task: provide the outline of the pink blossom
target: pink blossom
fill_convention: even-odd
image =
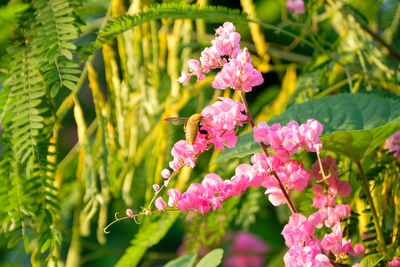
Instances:
[[[318,153],[322,147],[321,141],[319,137],[323,130],[323,127],[321,123],[314,119],[309,119],[306,124],[303,124],[299,126],[299,133],[302,138],[305,145],[306,150],[312,152],[316,152]]]
[[[314,234],[314,229],[311,223],[307,219],[304,215],[297,213],[293,213],[290,217],[288,224],[283,228],[282,234],[285,239],[285,244],[290,247],[297,245],[302,245],[311,238]]]
[[[394,155],[394,157],[400,158],[400,131],[397,131],[397,132],[387,139],[385,143],[386,148],[391,152],[396,152]]]
[[[177,206],[178,202],[182,197],[181,192],[177,189],[170,189],[167,191],[168,197],[169,195],[168,206],[173,207],[173,206]]]
[[[324,194],[316,193],[313,199],[313,207],[320,209],[325,208],[328,203],[328,196],[327,196]]]
[[[351,186],[350,185],[347,181],[339,181],[338,184],[338,192],[340,196],[344,198],[349,196],[352,190]]]
[[[161,172],[161,176],[166,179],[170,177],[171,174],[169,170],[167,169],[163,169]]]
[[[341,253],[348,254],[353,254],[354,252],[354,251],[351,245],[351,240],[346,240],[342,239],[342,244]]]
[[[389,266],[392,267],[400,267],[400,257],[396,257],[391,261]]]
[[[250,92],[252,89],[252,87],[259,85],[263,83],[263,78],[260,72],[254,68],[252,64],[246,48],[235,58],[231,59],[228,63],[224,64],[221,71],[217,74],[215,79],[212,84],[213,88],[220,89],[231,88],[237,90],[243,90],[246,92]]]
[[[224,267],[260,267],[264,266],[264,260],[265,254],[268,249],[268,245],[258,237],[248,232],[242,231],[235,236],[233,244],[229,250],[230,252],[226,258],[224,258]]]
[[[322,186],[317,184],[315,184],[312,186],[312,190],[314,194],[320,193],[322,194],[324,190]]]
[[[308,221],[312,223],[312,225],[319,229],[322,228],[324,219],[322,218],[324,217],[322,217],[320,212],[316,212],[312,214],[311,214],[308,219]]]
[[[269,163],[272,167],[281,181],[283,185],[288,193],[293,190],[302,191],[307,186],[309,179],[309,174],[304,168],[302,164],[294,160],[283,162],[280,159],[273,155],[268,158]],[[273,176],[268,177],[264,178],[261,185],[267,189],[265,193],[269,194],[269,199],[273,205],[277,206],[286,203],[286,200],[277,182]],[[262,159],[263,155],[261,155],[254,159]]]
[[[293,121],[289,122],[287,125],[282,127],[280,124],[273,124],[272,126],[268,126],[266,122],[260,122],[254,129],[254,140],[257,142],[267,142],[274,149],[281,160],[285,161],[289,160],[289,155],[296,153],[298,149],[302,148],[304,146],[309,152],[318,152],[322,147],[321,141],[318,136],[318,135],[322,133],[322,125],[317,121],[312,119],[307,121],[307,123],[299,126],[297,122]]]
[[[351,211],[351,207],[349,205],[345,204],[337,204],[335,208],[335,214],[342,219],[343,219],[349,215]]]
[[[307,246],[303,247],[297,245],[290,248],[288,252],[284,256],[285,267],[301,267],[305,266],[310,267],[315,267],[330,266],[330,262],[328,257],[322,253],[319,247],[315,246]]]
[[[127,209],[126,211],[126,215],[129,217],[132,217],[134,215],[132,210],[131,209]]]
[[[221,177],[216,174],[212,173],[206,175],[201,184],[212,194],[221,194],[223,191],[225,187],[224,181],[221,178]]]
[[[286,8],[291,12],[296,12],[300,14],[303,14],[304,12],[304,4],[303,0],[288,0],[286,3]]]
[[[340,254],[342,249],[342,241],[343,243],[342,236],[342,232],[340,224],[340,222],[337,222],[333,228],[332,226],[332,231],[334,231],[330,234],[325,234],[324,238],[322,239],[321,244],[322,247],[327,253]]]
[[[158,184],[153,184],[153,186],[152,186],[154,191],[156,192],[160,190],[158,189],[160,189]]]
[[[158,197],[155,202],[155,205],[157,209],[161,211],[165,209],[167,206],[167,205],[162,198],[163,197]]]
[[[181,74],[181,75],[178,79],[179,82],[182,83],[187,83],[190,79],[192,75],[193,74],[190,74],[186,72],[182,71]]]
[[[328,155],[328,156],[322,159],[321,162],[323,169],[324,172],[329,178],[325,180],[324,179],[324,183],[329,185],[332,184],[336,183],[338,179],[338,172],[336,164],[336,160],[331,156]],[[319,162],[317,160],[313,165],[310,174],[311,174],[311,178],[319,180],[322,180],[323,178],[320,168]]]
[[[360,243],[358,243],[354,245],[353,250],[353,251],[352,255],[356,257],[362,257],[362,256],[364,253],[365,249],[364,246]]]

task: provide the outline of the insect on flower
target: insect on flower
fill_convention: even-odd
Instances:
[[[202,124],[204,124],[205,120],[204,116],[203,115],[197,113],[192,115],[188,118],[186,117],[170,117],[163,120],[177,124],[184,124],[185,138],[188,144],[193,145],[197,135],[197,133]],[[203,130],[200,129],[201,134],[202,133],[207,134],[207,132]]]

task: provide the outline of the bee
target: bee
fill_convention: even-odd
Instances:
[[[188,144],[193,145],[200,127],[205,122],[205,118],[200,114],[197,113],[192,115],[189,118],[185,117],[172,117],[164,119],[166,121],[171,122],[177,124],[183,124],[184,122],[184,126],[185,138]],[[201,133],[207,133],[206,131],[200,130]]]

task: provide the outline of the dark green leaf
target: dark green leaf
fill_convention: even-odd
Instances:
[[[283,113],[272,119],[268,124],[279,123],[284,125],[293,120],[299,123],[305,123],[309,119],[313,118],[321,122],[324,128],[323,134],[321,138],[323,145],[323,149],[337,152],[357,161],[380,145],[395,132],[400,129],[400,103],[388,99],[362,94],[351,95],[349,94],[341,94],[343,95],[329,96],[317,99],[304,103],[295,105],[289,108]],[[234,149],[228,150],[217,157],[216,161],[222,161],[221,158],[225,160],[234,157],[242,157],[246,155],[257,153],[260,150],[255,146],[251,146],[253,132],[239,138],[237,145]]]

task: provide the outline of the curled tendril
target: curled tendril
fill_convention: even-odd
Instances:
[[[141,225],[141,222],[139,223],[136,218],[136,216],[134,216],[133,219],[135,222],[135,223],[139,225],[140,223]]]
[[[113,221],[104,228],[103,231],[105,234],[109,234],[111,232],[107,230],[111,225],[118,221],[119,221],[130,218],[129,216],[121,217],[123,218],[118,218],[118,212],[116,212],[115,215],[115,220]]]

